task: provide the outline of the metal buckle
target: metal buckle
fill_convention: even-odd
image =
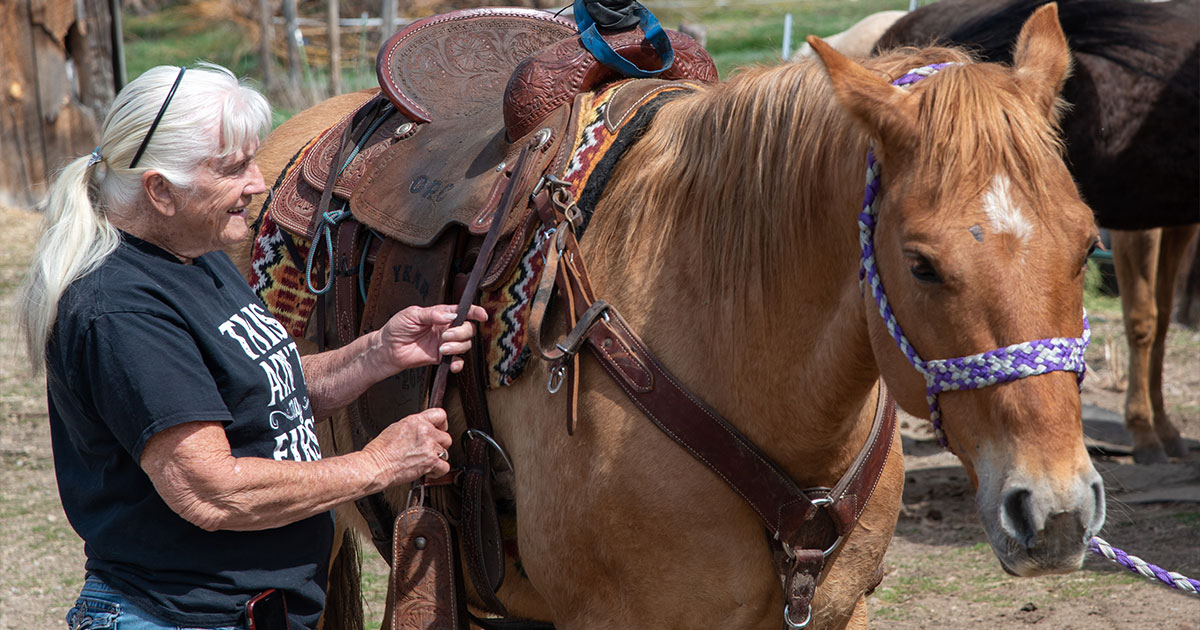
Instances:
[[[794,560],[796,556],[795,555],[794,547],[790,544],[781,540],[780,539],[779,533],[775,533],[775,539],[779,541],[782,548],[789,559]],[[840,545],[845,536],[840,536],[826,549],[822,551],[823,558],[828,558]],[[815,507],[824,507],[835,503],[832,499],[826,496],[810,500]]]
[[[516,472],[511,461],[502,447],[498,444],[494,438],[487,433],[479,429],[468,429],[464,434],[464,441],[468,439],[477,438],[482,439],[489,444],[492,448],[498,452],[504,461],[509,471]]]
[[[537,196],[543,189],[548,187],[553,190],[569,187],[572,184],[551,174],[545,174],[538,182],[530,193],[531,198]]]
[[[406,506],[410,508],[420,505],[424,505],[426,497],[426,487],[424,483],[417,482],[410,486],[406,501]],[[414,490],[419,490],[418,500],[414,504],[413,499]]]
[[[577,204],[575,199],[565,187],[556,187],[552,192],[551,197],[552,204],[560,211],[565,219],[565,223],[569,224],[573,230],[577,230],[582,227],[583,221],[583,215]]]
[[[838,537],[833,544],[822,552],[823,557],[826,558],[830,556],[840,545],[843,540],[844,536],[838,536]],[[831,505],[835,502],[827,496],[824,497],[820,497],[811,501],[815,507],[823,507]]]
[[[783,613],[785,623],[788,628],[799,629],[807,627],[812,620],[812,608],[810,604],[808,607],[807,616],[803,622],[797,623],[792,621],[790,613],[790,604],[786,604]]]
[[[566,366],[560,365],[551,369],[550,375],[547,384],[548,392],[553,395],[559,391],[565,379]]]

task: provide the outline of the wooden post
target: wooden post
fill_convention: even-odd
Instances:
[[[270,95],[274,87],[274,58],[273,45],[274,39],[273,16],[270,6],[270,0],[258,0],[259,12],[260,42],[259,50],[264,92]]]
[[[36,3],[0,1],[0,156],[0,203],[22,207],[36,205],[44,196],[49,176],[69,159],[89,153],[95,145],[100,120],[115,95],[117,66],[113,60],[114,24],[109,0],[42,0]]]
[[[296,0],[283,0],[283,11],[284,15],[287,45],[289,88],[294,92],[298,92],[301,82],[300,40],[302,36],[299,29]]]
[[[381,48],[395,31],[395,24],[397,13],[397,0],[382,0],[381,15],[381,30],[378,47]]]
[[[123,42],[123,32],[121,0],[109,0],[109,6],[112,17],[112,27],[110,36],[111,42],[113,74],[114,80],[114,94],[122,89],[127,81],[127,72]]]
[[[340,66],[340,23],[339,0],[328,0],[328,34],[329,56],[329,69],[330,91],[331,95],[338,95],[342,93],[342,86]]]

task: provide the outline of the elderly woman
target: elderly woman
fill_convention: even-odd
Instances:
[[[45,227],[25,289],[21,318],[35,370],[45,365],[55,467],[64,511],[85,544],[87,577],[80,597],[66,619],[71,628],[246,628],[248,600],[272,588],[284,594],[291,628],[314,628],[322,609],[333,525],[332,507],[397,484],[449,471],[445,450],[451,443],[443,410],[433,409],[397,421],[359,452],[322,459],[313,419],[345,405],[383,378],[469,349],[473,324],[450,328],[454,307],[405,308],[380,329],[340,349],[301,357],[283,328],[264,308],[222,249],[247,237],[246,205],[266,187],[253,157],[271,123],[266,99],[218,65],[193,68],[157,67],[123,88],[104,121],[97,150],[68,164],[51,187]],[[483,310],[475,306],[468,318],[482,321]]]

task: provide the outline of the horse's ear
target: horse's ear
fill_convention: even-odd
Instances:
[[[916,123],[917,105],[907,92],[889,83],[886,78],[871,71],[837,51],[817,36],[809,36],[806,40],[823,62],[837,98],[844,108],[868,127],[871,133],[879,138],[885,147],[895,150],[903,150],[911,146],[917,138]]]
[[[1058,119],[1058,96],[1070,72],[1071,59],[1065,36],[1059,23],[1057,4],[1052,2],[1037,9],[1024,24],[1016,42],[1013,55],[1013,64],[1017,79],[1026,89],[1045,115],[1053,119]]]

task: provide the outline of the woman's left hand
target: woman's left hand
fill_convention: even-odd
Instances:
[[[469,349],[475,332],[473,321],[483,322],[487,319],[486,311],[478,305],[471,305],[467,315],[467,321],[456,327],[450,328],[455,318],[457,307],[453,305],[438,305],[429,307],[412,306],[402,310],[389,319],[380,330],[379,338],[386,363],[397,372],[416,367],[438,363],[443,355],[461,355]],[[451,370],[456,373],[463,368],[463,360],[456,356],[451,364]]]

